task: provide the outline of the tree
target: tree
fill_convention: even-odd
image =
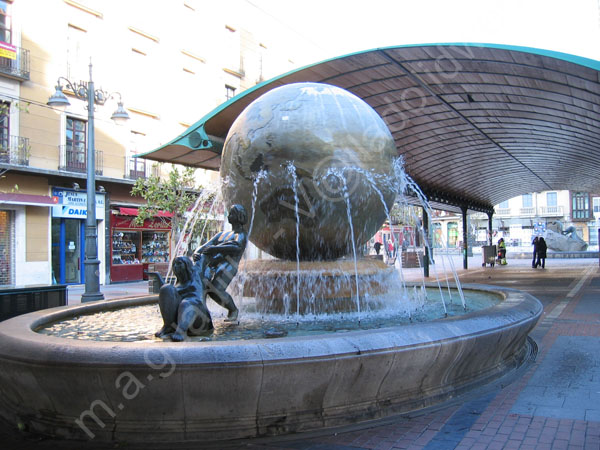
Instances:
[[[177,166],[173,166],[166,180],[162,180],[157,176],[153,175],[147,178],[137,178],[130,194],[142,197],[147,203],[138,208],[138,214],[134,221],[135,225],[142,225],[146,219],[160,217],[157,212],[164,211],[174,214],[171,220],[172,240],[178,242],[190,211],[205,189],[200,185],[196,185],[196,169],[188,167],[180,171]],[[196,226],[191,230],[186,230],[186,239],[192,240],[203,228],[205,218],[196,222]],[[205,204],[214,200],[214,195],[203,195]],[[202,209],[206,206],[202,204],[198,206]]]

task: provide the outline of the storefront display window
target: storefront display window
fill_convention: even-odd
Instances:
[[[141,225],[135,224],[135,215],[138,211],[133,208],[121,208],[111,214],[111,281],[115,282],[147,279],[146,271],[166,273],[170,259],[170,220],[163,217],[152,220],[147,220]]]
[[[458,223],[456,222],[448,222],[447,227],[447,232],[448,238],[447,240],[448,244],[448,248],[452,248],[457,246],[458,244]]]
[[[140,231],[119,231],[114,233],[113,232],[112,249],[112,265],[127,264],[140,264],[138,247],[139,248]]]
[[[146,231],[142,231],[142,263],[168,263],[169,259],[169,232]]]

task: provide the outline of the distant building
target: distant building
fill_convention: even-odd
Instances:
[[[564,191],[548,191],[527,194],[513,198],[495,206],[492,224],[493,241],[496,242],[500,237],[504,238],[508,246],[529,246],[534,236],[542,234],[550,222],[560,222],[565,229],[570,226],[574,226],[579,237],[592,246],[598,245],[598,231],[600,215],[600,195],[562,190]],[[442,247],[445,243],[450,248],[458,247],[462,240],[462,215],[445,212],[440,212],[432,220],[432,240],[434,247]],[[472,212],[469,216],[469,246],[481,246],[487,241],[488,219],[486,214]]]

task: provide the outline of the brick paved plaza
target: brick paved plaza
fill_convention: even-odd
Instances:
[[[537,345],[535,359],[518,371],[453,401],[427,410],[366,424],[314,433],[216,444],[209,448],[242,448],[272,450],[349,450],[372,449],[378,450],[399,449],[600,449],[600,273],[596,259],[561,260],[549,259],[545,270],[531,269],[529,260],[509,260],[508,267],[480,268],[474,259],[468,272],[459,271],[462,283],[481,283],[507,286],[526,291],[537,297],[544,304],[544,315],[531,336]],[[9,424],[2,424],[0,431],[0,447],[14,449],[86,449],[107,448],[92,442],[64,442],[21,434]],[[420,278],[420,273],[409,271],[407,278]],[[177,448],[204,448],[199,445],[188,444]],[[126,444],[113,448],[132,448]]]

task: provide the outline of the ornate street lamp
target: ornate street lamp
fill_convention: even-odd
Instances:
[[[117,94],[119,98],[117,110],[112,114],[111,119],[118,123],[122,123],[128,120],[129,116],[124,107],[119,93],[110,94],[99,89],[95,91],[92,79],[92,65],[90,61],[89,68],[90,81],[86,84],[82,82],[74,83],[63,77],[59,77],[57,82],[56,91],[48,100],[47,105],[63,109],[71,104],[63,92],[62,80],[66,86],[78,99],[87,100],[88,118],[87,165],[87,210],[85,240],[85,256],[84,263],[85,291],[82,295],[81,301],[86,302],[104,299],[104,295],[100,292],[99,277],[99,268],[96,215],[95,180],[94,104],[103,105]]]

